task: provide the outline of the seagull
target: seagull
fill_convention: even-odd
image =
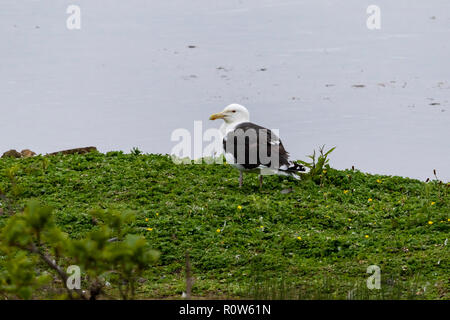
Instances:
[[[239,182],[239,187],[243,186],[243,172],[254,172],[259,173],[259,186],[262,187],[263,179],[263,175],[273,174],[290,176],[296,179],[300,179],[298,173],[303,173],[307,171],[305,167],[289,160],[289,154],[285,149],[280,139],[270,130],[249,121],[250,117],[249,112],[245,107],[239,104],[229,104],[222,112],[216,113],[210,116],[209,120],[223,119],[224,122],[219,129],[223,140],[223,147],[226,161],[240,171]]]

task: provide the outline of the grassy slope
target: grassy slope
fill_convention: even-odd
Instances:
[[[138,214],[135,230],[145,235],[152,245],[162,253],[159,266],[147,275],[149,280],[142,284],[141,291],[143,297],[176,297],[183,291],[185,282],[183,272],[185,251],[189,249],[195,281],[193,294],[198,297],[303,298],[346,298],[353,288],[356,297],[381,297],[364,289],[367,276],[366,269],[372,263],[381,267],[383,288],[403,291],[388,297],[449,299],[449,252],[444,243],[449,236],[450,224],[450,206],[448,186],[397,177],[370,175],[355,171],[328,170],[322,188],[310,180],[300,181],[274,176],[266,177],[263,190],[259,190],[256,175],[245,175],[243,189],[238,188],[238,173],[228,165],[174,165],[167,156],[153,155],[127,155],[116,153],[48,157],[50,164],[43,170],[43,157],[24,159],[0,159],[0,186],[8,191],[10,184],[3,169],[16,165],[20,168],[17,174],[22,192],[16,201],[18,205],[23,205],[27,199],[36,198],[55,207],[59,226],[72,237],[81,237],[94,226],[87,212],[93,207],[109,207],[135,210]],[[294,192],[284,194],[279,191],[292,187]],[[8,218],[4,215],[0,220],[1,227]]]

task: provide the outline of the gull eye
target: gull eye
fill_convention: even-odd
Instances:
[[[235,111],[237,110],[232,110],[233,113],[237,112]]]

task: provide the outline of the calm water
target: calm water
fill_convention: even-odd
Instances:
[[[426,179],[436,168],[441,179],[450,181],[450,150],[449,145],[450,121],[450,4],[449,0],[411,1],[376,1],[381,9],[381,30],[368,31],[366,9],[373,1],[293,1],[283,0],[225,1],[197,0],[193,1],[89,0],[66,1],[60,0],[34,1],[2,0],[0,4],[0,151],[29,148],[41,154],[68,148],[95,145],[100,151],[140,149],[152,153],[169,153],[176,143],[170,141],[171,132],[179,127],[193,130],[194,120],[204,120],[204,129],[221,124],[208,121],[209,115],[236,101],[250,109],[252,121],[271,128],[278,128],[285,145],[294,158],[304,158],[320,145],[337,146],[330,163],[337,168],[356,167],[364,171]],[[81,6],[82,30],[69,31],[66,27],[66,7],[73,3]]]

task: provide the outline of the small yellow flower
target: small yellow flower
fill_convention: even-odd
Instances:
[[[152,229],[154,228],[148,228],[145,230],[150,231],[154,230]]]
[[[297,238],[298,240],[302,240],[301,236],[298,236]]]
[[[449,217],[448,222],[450,222],[450,218]]]
[[[323,170],[323,173],[326,174],[327,172],[327,170]]]
[[[219,233],[222,231],[219,229],[217,229],[216,232]]]
[[[373,200],[374,199],[370,198],[369,197],[368,202],[372,202]]]
[[[145,221],[148,222],[150,220],[147,218],[145,218]]]
[[[237,208],[238,210],[242,210],[242,206],[240,205],[238,205]]]
[[[348,218],[348,221],[351,222],[353,220],[350,218]]]
[[[433,224],[433,221],[429,220],[431,221],[428,221],[428,224],[431,225]]]
[[[260,228],[263,229],[265,227],[261,225]]]
[[[369,239],[369,235],[365,235],[366,240],[368,237]]]
[[[159,216],[159,213],[157,211],[156,216]]]
[[[345,195],[346,194],[350,191],[348,190],[345,190],[343,191]]]
[[[431,206],[435,205],[437,203],[433,201],[432,203],[431,201]]]
[[[376,180],[377,183],[381,183],[382,181],[379,179]]]

